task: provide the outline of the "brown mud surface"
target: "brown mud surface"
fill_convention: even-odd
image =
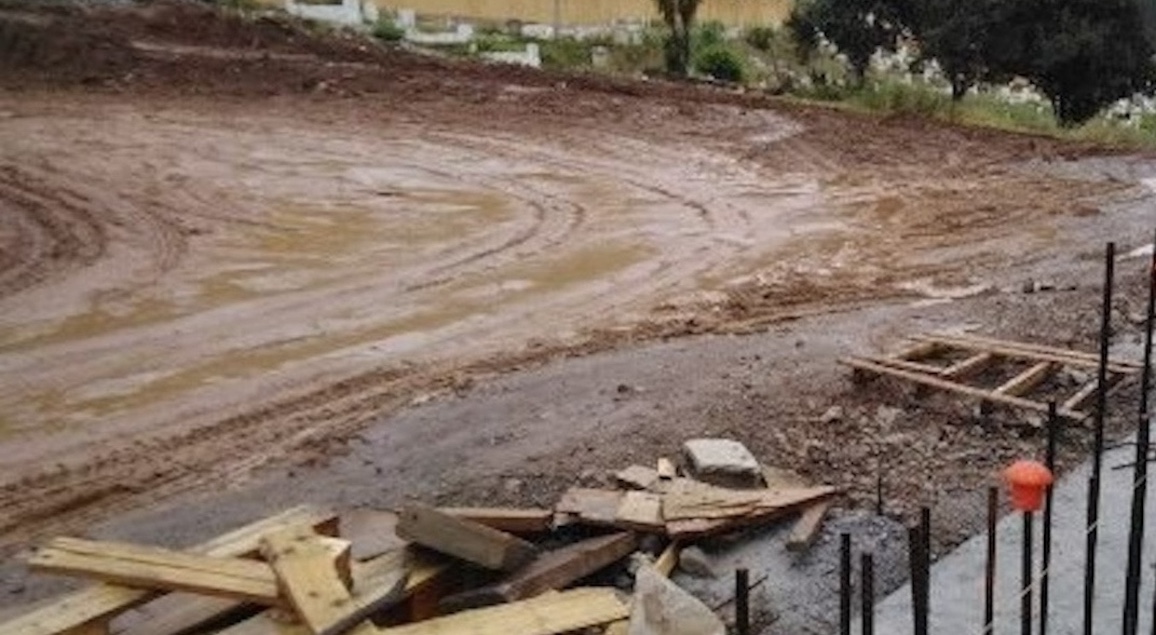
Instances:
[[[0,3],[0,510],[0,549],[8,554],[36,539],[85,527],[177,496],[237,488],[270,470],[339,457],[377,421],[400,436],[375,452],[397,453],[399,481],[376,500],[393,500],[410,490],[453,499],[498,490],[517,500],[548,499],[577,472],[676,449],[679,435],[706,431],[737,436],[768,457],[852,490],[851,502],[862,502],[874,486],[870,462],[932,433],[956,452],[926,446],[961,489],[983,481],[995,460],[1020,449],[1019,432],[990,453],[980,448],[1008,431],[980,429],[949,399],[933,428],[917,428],[918,409],[894,424],[873,410],[887,392],[848,391],[833,363],[841,351],[885,348],[920,322],[879,308],[927,304],[995,334],[1088,348],[1094,327],[1096,253],[1104,239],[1145,240],[1148,161],[1047,139],[811,108],[715,89],[463,64],[375,46],[348,34],[316,34],[276,18],[241,20],[180,3],[125,9],[51,9]],[[611,434],[580,438],[599,415],[565,408],[546,380],[516,389],[522,404],[555,403],[550,426],[574,426],[567,434],[537,429],[512,453],[499,423],[447,431],[402,407],[442,396],[467,400],[480,379],[517,370],[556,373],[555,359],[592,355],[580,375],[601,378],[600,364],[631,355],[634,375],[656,373],[645,342],[694,335],[754,333],[770,329],[778,340],[750,340],[795,363],[759,363],[753,350],[711,364],[710,386],[679,411],[702,422],[669,426],[662,413],[623,415]],[[503,488],[511,465],[532,456],[557,458],[559,470],[530,490]],[[1077,278],[1043,313],[1017,296],[1023,277]],[[900,512],[920,503],[929,476],[907,466],[902,459],[892,487]],[[463,413],[444,405],[441,417],[488,418],[507,411],[481,398]],[[814,418],[836,402],[849,409],[841,423],[821,428]],[[831,336],[822,354],[797,343]],[[695,373],[694,351],[677,368]],[[793,320],[804,334],[774,329]],[[441,429],[453,451],[428,434]]]

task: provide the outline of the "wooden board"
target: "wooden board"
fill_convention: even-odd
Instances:
[[[478,523],[497,530],[515,534],[534,534],[548,532],[553,528],[553,511],[546,509],[525,509],[474,507],[451,507],[449,508],[439,508],[442,512]]]
[[[1048,405],[1011,395],[1000,394],[993,391],[966,385],[940,378],[906,371],[881,365],[871,359],[854,357],[840,359],[839,362],[853,368],[890,376],[979,399],[1040,412],[1047,412]],[[1070,419],[1082,419],[1084,414],[1061,408],[1058,415]]]
[[[573,487],[565,492],[555,508],[556,512],[577,516],[581,521],[592,524],[610,526],[614,526],[624,492],[612,490],[604,490]]]
[[[291,528],[266,534],[262,540],[263,553],[276,574],[278,584],[299,617],[315,635],[326,633],[345,620],[356,608],[350,590],[340,574],[338,560],[342,553],[336,553],[314,533]],[[373,635],[375,629],[368,623],[353,628],[354,635]]]
[[[970,334],[956,334],[952,335],[936,334],[934,336],[953,339],[951,340],[996,347],[1012,350],[1050,354],[1099,363],[1099,354],[1031,343],[998,339]],[[1135,360],[1109,360],[1110,364],[1132,369],[1137,373],[1143,369],[1142,362]]]
[[[958,363],[945,369],[940,373],[943,377],[955,380],[960,380],[968,378],[980,373],[987,368],[999,358],[991,352],[981,352],[973,355]]]
[[[183,591],[248,601],[271,606],[282,605],[273,571],[266,564],[248,560],[212,557],[124,543],[91,541],[71,538],[57,538],[36,552],[29,560],[30,570],[89,577],[108,582],[154,590]]]
[[[96,623],[148,601],[157,596],[156,592],[102,584],[82,589],[0,625],[0,630],[7,635],[52,635],[76,630],[87,624]],[[236,557],[254,554],[259,549],[259,536],[273,528],[289,525],[311,526],[320,533],[331,534],[336,533],[336,516],[330,512],[308,506],[300,506],[252,523],[192,547],[190,552],[221,557]],[[173,632],[189,628],[215,617],[219,612],[190,614],[185,626],[175,627]],[[147,630],[138,635],[151,635]]]
[[[552,551],[543,553],[530,564],[493,585],[460,593],[446,598],[440,604],[446,612],[453,612],[530,598],[552,590],[560,589],[624,558],[637,548],[638,542],[634,534],[624,532],[589,539]]]
[[[169,593],[147,603],[131,613],[119,615],[112,623],[112,631],[118,635],[175,635],[189,632],[209,623],[243,619],[254,612],[253,605],[231,599],[205,596],[183,593]],[[120,626],[123,621],[129,622],[124,626]]]
[[[662,533],[665,528],[663,513],[663,497],[656,493],[637,491],[629,491],[622,496],[615,518],[615,526],[623,528],[655,533]]]
[[[808,549],[822,529],[822,522],[833,503],[829,500],[825,500],[806,507],[789,535],[786,544],[787,550],[799,552]]]
[[[995,389],[995,393],[1016,396],[1022,396],[1030,392],[1049,377],[1059,365],[1053,362],[1040,362],[1008,380],[1003,384]]]
[[[1098,380],[1094,379],[1085,385],[1071,397],[1060,406],[1061,410],[1078,411],[1084,405],[1087,400],[1097,392],[1098,388]]]
[[[674,464],[668,458],[662,457],[657,460],[657,468],[656,470],[660,479],[672,479],[676,477],[677,473]]]
[[[668,577],[677,565],[681,546],[676,542],[671,542],[663,551],[655,561],[654,568],[663,575]]]
[[[835,488],[826,486],[801,488],[754,490],[730,490],[691,481],[673,488],[665,494],[663,502],[663,516],[667,521],[690,519],[718,519],[737,518],[761,511],[798,507],[831,496],[836,492]]]
[[[510,571],[526,564],[536,556],[537,550],[532,544],[510,534],[496,530],[481,524],[453,516],[424,505],[412,504],[402,510],[397,528],[399,535],[418,544],[490,569]]]
[[[943,335],[916,335],[914,339],[939,342],[943,344],[966,350],[977,352],[987,352],[1008,357],[1033,360],[1054,362],[1069,366],[1087,369],[1098,369],[1099,364],[1098,357],[1089,354],[1028,344],[972,337]],[[1125,374],[1133,374],[1140,372],[1140,365],[1133,362],[1110,360],[1108,366],[1110,372]]]
[[[403,626],[379,630],[380,635],[553,635],[605,624],[625,618],[629,615],[629,610],[612,589],[582,588],[499,606],[473,610]]]

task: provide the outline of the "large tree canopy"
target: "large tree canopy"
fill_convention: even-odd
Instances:
[[[861,77],[874,50],[893,48],[898,37],[911,36],[919,44],[923,58],[936,59],[951,83],[954,98],[960,98],[977,81],[1002,81],[1015,76],[1027,78],[1048,97],[1058,120],[1065,126],[1083,122],[1117,99],[1150,89],[1153,76],[1153,56],[1156,31],[1156,0],[808,0],[797,6],[788,24],[803,50],[817,41],[820,32],[846,54],[853,72]]]

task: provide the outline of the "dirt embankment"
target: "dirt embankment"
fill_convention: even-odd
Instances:
[[[421,396],[466,391],[480,377],[687,334],[748,332],[801,316],[1006,286],[1009,272],[1054,266],[1114,226],[1102,209],[1144,195],[1133,178],[1089,170],[1063,178],[1051,167],[1101,152],[1044,139],[812,109],[720,90],[457,63],[379,47],[344,33],[317,34],[279,18],[241,19],[182,2],[123,9],[48,9],[11,4],[0,10],[0,408],[0,507],[0,545],[9,547],[187,491],[240,483],[261,465],[323,458],[381,416]]]

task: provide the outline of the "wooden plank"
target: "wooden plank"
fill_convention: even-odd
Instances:
[[[448,613],[530,598],[552,590],[558,590],[624,558],[637,548],[638,542],[634,534],[628,531],[589,539],[552,551],[541,554],[535,561],[493,585],[471,590],[445,598],[439,605]]]
[[[412,504],[402,510],[397,528],[399,535],[418,544],[490,569],[510,571],[524,565],[535,557],[537,550],[532,544],[510,534],[496,530],[481,524],[449,515],[424,505]]]
[[[630,611],[612,589],[594,588],[581,588],[498,606],[474,610],[378,631],[382,635],[553,635],[606,624],[627,617]]]
[[[91,541],[69,538],[57,538],[36,552],[29,560],[30,570],[83,576],[123,585],[170,591],[183,591],[249,601],[271,606],[283,604],[278,594],[275,576],[266,564],[248,560],[213,557],[123,543]]]
[[[340,574],[337,562],[341,554],[335,554],[329,546],[321,542],[319,537],[311,532],[291,528],[267,533],[262,540],[263,553],[275,572],[278,584],[299,617],[314,634],[328,633],[336,625],[343,622],[356,608],[350,590]],[[367,622],[353,629],[354,635],[372,635],[377,631]]]
[[[1098,381],[1094,379],[1087,383],[1077,392],[1060,406],[1062,410],[1075,411],[1079,411],[1086,401],[1098,391]]]
[[[914,361],[932,356],[941,350],[942,346],[934,342],[918,342],[890,357],[901,360]]]
[[[113,623],[113,631],[118,635],[178,635],[191,632],[209,623],[220,623],[231,619],[242,619],[254,612],[253,605],[231,599],[182,593],[170,593],[153,600],[130,614],[119,616]],[[130,621],[126,626],[118,627],[123,620]]]
[[[956,383],[948,380],[879,365],[869,360],[860,358],[842,358],[839,363],[862,370],[895,377],[909,381],[980,399],[1040,412],[1047,412],[1049,406],[1041,403],[1009,395],[998,394],[992,391]],[[1079,419],[1083,415],[1062,408],[1058,414],[1063,417],[1071,419]]]
[[[454,507],[452,508],[439,508],[442,512],[472,521],[500,531],[517,534],[536,534],[550,531],[553,526],[553,511],[546,509],[526,509],[471,507]]]
[[[969,334],[941,335],[961,341],[966,341],[1015,350],[1058,355],[1093,362],[1098,365],[1100,354],[1032,343],[999,339]],[[1143,369],[1143,362],[1136,360],[1108,360],[1113,364],[1133,368],[1137,372]]]
[[[876,363],[887,366],[919,373],[923,373],[935,376],[941,375],[946,369],[946,367],[937,366],[885,357],[864,357]]]
[[[404,582],[400,594],[401,599],[409,598],[430,588],[450,570],[443,558],[429,552],[420,552],[410,549],[401,549],[383,555],[365,562],[353,564],[354,588],[354,599],[359,607],[369,603],[396,580],[399,572]],[[275,617],[276,611],[269,610],[219,631],[216,635],[310,635],[311,631],[305,625],[297,623],[291,624]]]
[[[944,370],[941,374],[942,377],[955,380],[962,380],[980,373],[991,365],[991,364],[999,358],[991,352],[981,352],[967,358]]]
[[[823,520],[833,503],[828,500],[817,503],[805,508],[801,516],[794,526],[787,540],[786,546],[789,551],[803,551],[810,547],[820,532]]]
[[[1056,364],[1052,362],[1040,362],[1008,380],[993,391],[999,394],[1017,396],[1021,396],[1030,392],[1049,377],[1056,368]]]
[[[653,487],[659,479],[659,473],[655,469],[643,466],[636,465],[632,465],[614,474],[619,484],[626,488],[643,490],[647,490]]]
[[[664,495],[662,512],[666,521],[696,519],[720,519],[739,518],[766,510],[776,510],[782,508],[795,508],[833,495],[837,489],[827,486],[800,488],[753,490],[730,490],[684,479],[677,487],[673,487]]]
[[[109,619],[113,616],[146,602],[159,595],[153,591],[99,584],[66,595],[59,600],[45,605],[0,625],[0,631],[8,635],[51,635],[77,630],[87,624]],[[299,506],[257,521],[192,547],[190,552],[221,557],[241,557],[257,552],[260,534],[279,526],[298,524],[312,526],[320,532],[330,534],[336,531],[336,516],[330,512],[307,506]],[[216,615],[203,614],[190,620],[199,623]]]
[[[681,547],[678,542],[672,541],[663,551],[656,560],[654,566],[655,570],[668,577],[677,565],[679,554]]]
[[[1090,369],[1098,369],[1098,358],[1087,358],[1081,353],[1059,349],[1052,349],[1036,350],[1032,348],[1017,348],[1016,343],[995,341],[991,344],[987,341],[940,335],[918,335],[914,338],[936,341],[959,348],[976,352],[987,352],[1002,356],[1039,361],[1047,361],[1059,363],[1068,366]],[[1109,362],[1108,370],[1115,373],[1132,374],[1139,372],[1140,368],[1129,363],[1116,360]]]
[[[668,480],[676,477],[677,475],[676,469],[672,461],[664,457],[662,457],[657,460],[657,468],[656,470],[660,479]]]
[[[555,508],[555,512],[576,515],[581,521],[592,524],[607,526],[614,526],[617,518],[617,514],[624,492],[613,490],[604,490],[576,487],[572,487],[565,492]]]
[[[656,493],[637,491],[625,492],[615,516],[615,523],[617,527],[655,533],[663,533],[665,526],[662,509],[663,505],[663,497]]]

